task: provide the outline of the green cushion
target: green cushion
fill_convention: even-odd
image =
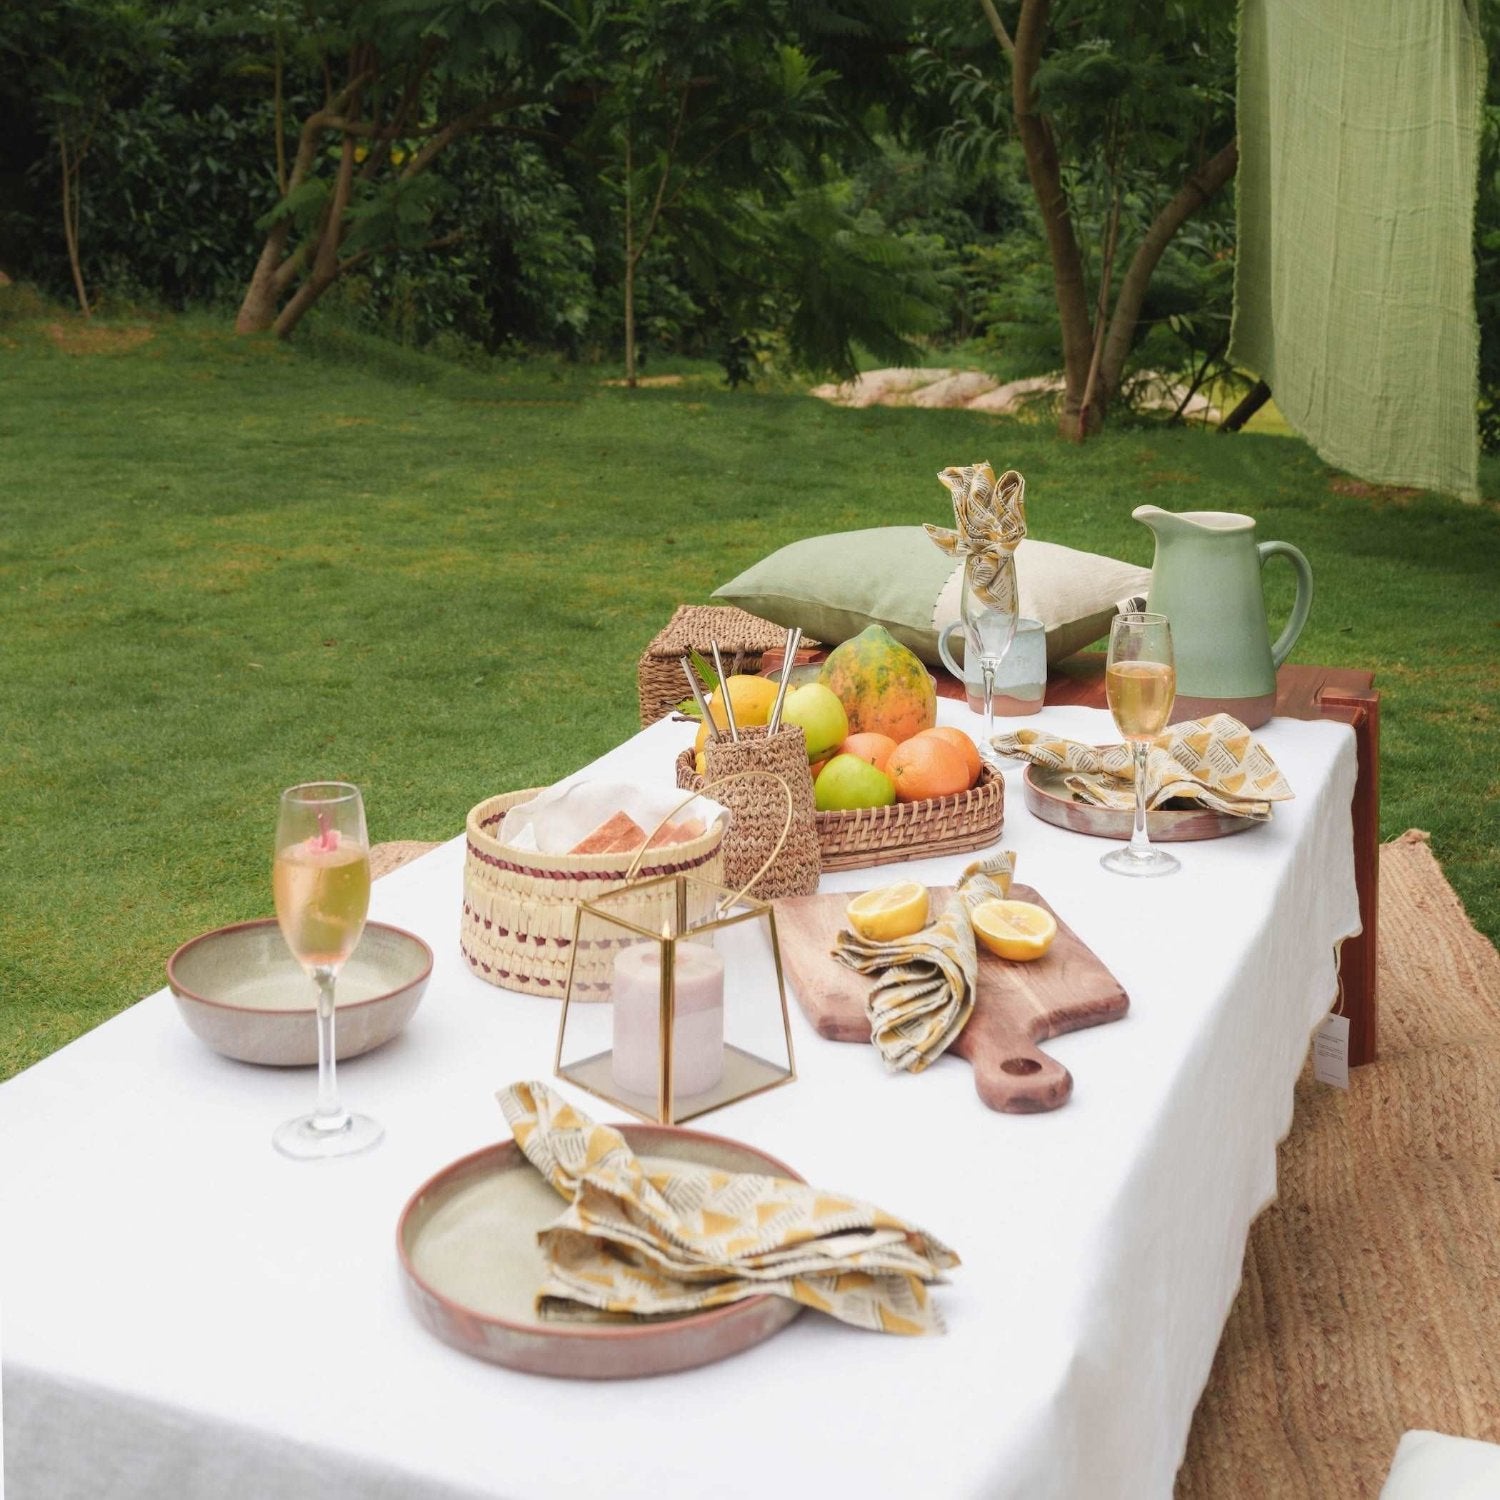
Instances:
[[[785,627],[800,626],[806,635],[830,646],[854,637],[873,622],[885,626],[892,635],[931,662],[937,660],[933,605],[954,570],[954,561],[933,544],[919,525],[860,530],[804,539],[777,550],[716,590],[713,596]]]
[[[866,529],[807,538],[779,549],[716,590],[714,597],[786,627],[800,626],[806,634],[830,646],[853,637],[872,623],[880,623],[930,665],[941,665],[936,643],[941,627],[958,615],[960,568],[915,525]],[[1049,664],[1083,648],[1107,633],[1110,618],[1125,601],[1144,597],[1149,586],[1150,570],[1105,557],[1027,538],[1017,551],[1017,576],[1022,616],[1039,620],[1046,630]]]

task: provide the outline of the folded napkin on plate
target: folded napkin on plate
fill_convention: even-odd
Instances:
[[[1146,802],[1151,809],[1177,798],[1223,813],[1264,821],[1272,817],[1271,803],[1292,798],[1294,793],[1265,748],[1253,739],[1250,729],[1227,714],[1176,724],[1155,739],[1148,752],[1146,767]],[[997,753],[1066,773],[1065,783],[1082,801],[1109,808],[1131,811],[1135,806],[1133,750],[1129,744],[1097,747],[1048,735],[1040,730],[1023,730],[993,737],[990,743]]]
[[[765,1293],[780,1295],[869,1330],[904,1334],[941,1333],[943,1324],[925,1289],[959,1258],[935,1239],[872,1206],[789,1180],[748,1173],[731,1173],[675,1161],[648,1171],[617,1130],[591,1121],[541,1082],[512,1084],[497,1095],[519,1148],[570,1206],[538,1236],[549,1271],[536,1300],[543,1316],[565,1317],[580,1306],[618,1314],[663,1316],[717,1306]]]
[[[1013,879],[1015,855],[1005,851],[967,867],[939,920],[917,933],[901,939],[876,941],[847,930],[840,932],[833,954],[842,964],[861,973],[881,975],[865,1000],[873,1041],[890,1070],[924,1071],[958,1037],[974,1008],[979,963],[969,913],[979,902],[1006,897]]]

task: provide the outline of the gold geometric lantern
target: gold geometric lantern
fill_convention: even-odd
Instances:
[[[570,966],[554,1061],[556,1074],[643,1120],[676,1125],[795,1079],[796,1073],[774,912],[768,904],[692,876],[675,875],[634,882],[577,906]],[[580,951],[597,956],[602,948],[609,962],[578,965]]]

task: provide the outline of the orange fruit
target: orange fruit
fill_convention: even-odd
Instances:
[[[977,747],[971,737],[959,728],[950,726],[937,726],[921,733],[926,735],[939,737],[956,746],[964,756],[969,770],[969,787],[973,787],[977,782],[981,773],[983,764]]]
[[[897,741],[888,735],[868,731],[849,735],[839,747],[838,753],[852,754],[867,761],[881,771],[885,771],[891,754],[897,747]]]
[[[895,786],[898,801],[908,802],[951,795],[965,791],[969,785],[968,765],[961,751],[943,738],[921,733],[899,744],[888,760],[886,772]]]

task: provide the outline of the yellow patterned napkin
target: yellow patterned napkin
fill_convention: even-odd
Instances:
[[[937,476],[952,494],[956,524],[954,531],[927,524],[924,528],[932,541],[952,557],[977,560],[968,570],[968,582],[983,603],[1016,613],[1014,570],[1003,569],[1004,559],[1012,554],[1026,535],[1024,477],[1016,470],[1008,470],[997,480],[988,462],[964,467],[948,467]]]
[[[1229,814],[1264,821],[1271,819],[1273,802],[1290,799],[1295,795],[1266,749],[1252,738],[1251,730],[1227,714],[1218,714],[1172,726],[1148,749],[1146,801],[1154,809],[1175,798]],[[1129,743],[1100,748],[1029,729],[993,737],[991,744],[996,753],[1067,773],[1064,782],[1082,801],[1109,808],[1131,811],[1135,805],[1133,753]]]
[[[865,1002],[874,1042],[890,1070],[923,1071],[952,1044],[970,1018],[975,1004],[978,961],[969,913],[978,903],[1007,896],[1014,873],[1015,856],[1007,850],[967,867],[939,920],[909,937],[886,941],[870,940],[848,930],[841,931],[833,952],[838,961],[863,974],[880,974]]]
[[[942,1322],[925,1289],[959,1261],[954,1253],[928,1235],[869,1205],[795,1181],[748,1173],[730,1173],[674,1161],[648,1171],[616,1129],[592,1121],[542,1083],[514,1083],[497,1095],[518,1146],[570,1206],[554,1224],[538,1233],[549,1271],[536,1300],[543,1316],[566,1316],[580,1306],[631,1316],[670,1315],[717,1306],[765,1293],[780,1295],[866,1329],[911,1335],[942,1332]]]

